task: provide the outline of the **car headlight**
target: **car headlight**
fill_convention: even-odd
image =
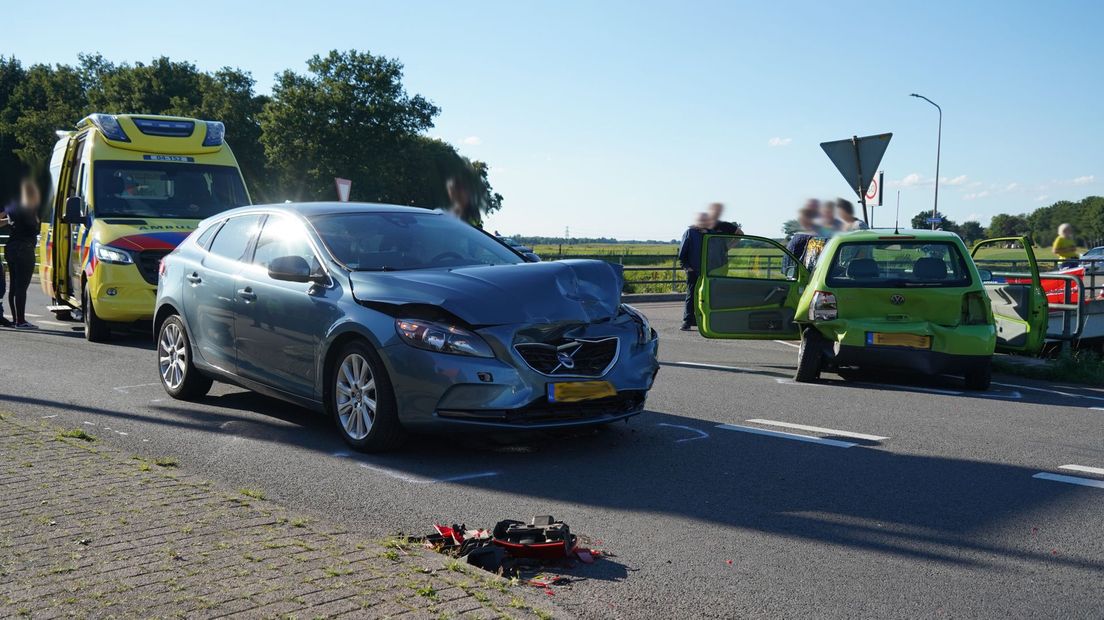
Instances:
[[[414,347],[435,352],[480,357],[495,357],[491,347],[478,335],[468,330],[452,325],[417,319],[398,319],[395,323],[397,333],[403,341]]]
[[[622,304],[621,306],[625,313],[631,316],[638,324],[639,328],[638,340],[642,345],[650,342],[656,338],[656,333],[651,326],[649,320],[644,314],[634,307],[628,304]]]
[[[97,259],[103,262],[114,264],[133,264],[133,258],[127,251],[105,245],[98,245],[96,249],[96,255]]]

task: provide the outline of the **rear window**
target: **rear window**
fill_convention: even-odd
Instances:
[[[962,287],[971,285],[971,277],[965,258],[956,244],[948,242],[908,241],[887,241],[845,243],[840,245],[833,256],[826,281],[829,286],[839,287],[886,288],[893,287]]]

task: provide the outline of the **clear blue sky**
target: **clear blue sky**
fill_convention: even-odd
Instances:
[[[997,212],[1024,212],[1053,201],[1104,193],[1104,3],[1094,0],[1075,2],[573,2],[269,2],[112,3],[22,2],[7,5],[0,52],[30,62],[75,62],[78,52],[100,52],[113,61],[147,60],[162,54],[212,70],[230,64],[252,72],[264,93],[282,68],[303,70],[306,57],[335,48],[365,50],[398,58],[405,64],[407,90],[427,96],[443,109],[432,134],[454,143],[465,155],[490,162],[492,184],[505,195],[505,207],[487,225],[508,234],[561,234],[568,225],[573,236],[672,239],[708,201],[723,201],[748,232],[775,235],[805,196],[847,196],[848,188],[817,145],[822,141],[889,131],[895,134],[884,161],[889,206],[900,188],[904,217],[932,205],[937,110],[907,94],[919,91],[944,108],[941,207],[954,220],[987,219]],[[891,221],[892,205],[879,211],[878,223]]]

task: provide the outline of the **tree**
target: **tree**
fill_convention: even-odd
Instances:
[[[395,185],[395,153],[420,146],[411,142],[423,131],[430,129],[439,109],[420,95],[408,96],[402,84],[402,66],[398,61],[355,51],[343,52],[332,51],[326,57],[314,56],[307,62],[309,75],[301,75],[289,70],[279,75],[273,89],[273,96],[260,115],[263,143],[268,162],[277,176],[277,184],[284,197],[291,199],[333,198],[333,176],[350,178],[357,196],[371,201],[402,194]]]
[[[978,222],[970,220],[963,223],[959,228],[959,233],[963,240],[970,246],[975,242],[985,238],[985,230]]]
[[[992,217],[990,224],[986,232],[986,236],[991,238],[1024,236],[1030,234],[1030,227],[1025,217],[1021,215],[1011,215],[1002,213]]]
[[[910,224],[913,229],[928,229],[932,226],[927,220],[931,215],[931,210],[920,212],[912,218]],[[954,232],[961,235],[959,227],[955,222],[941,215],[942,222],[937,225],[938,229],[950,232]]]
[[[782,230],[785,238],[789,239],[800,230],[800,223],[795,219],[791,219],[784,222],[782,226]]]

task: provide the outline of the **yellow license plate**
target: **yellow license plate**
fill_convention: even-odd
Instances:
[[[576,382],[552,383],[548,384],[548,399],[552,402],[576,402],[617,396],[616,390],[609,381],[589,381],[587,382]]]
[[[871,333],[871,344],[882,346],[894,346],[921,349],[930,349],[931,345],[931,336],[900,333]]]

